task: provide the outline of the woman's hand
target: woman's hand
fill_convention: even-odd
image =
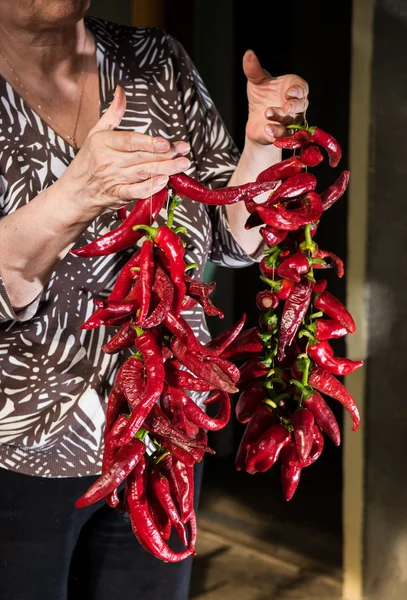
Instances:
[[[290,74],[278,77],[273,77],[261,67],[259,60],[252,50],[248,50],[245,54],[243,60],[243,67],[247,80],[247,91],[249,110],[248,121],[246,127],[246,136],[249,141],[254,144],[264,145],[271,144],[275,139],[286,135],[285,125],[301,120],[308,105],[308,83],[298,76]]]
[[[191,163],[185,156],[190,150],[189,144],[182,141],[171,143],[161,137],[154,137],[139,133],[112,130],[118,127],[126,109],[126,101],[123,89],[118,87],[113,101],[109,108],[89,134],[77,156],[59,180],[59,185],[65,192],[78,211],[78,217],[87,221],[92,220],[107,210],[116,210],[134,199],[143,199],[159,191],[167,184],[169,176],[187,170]]]

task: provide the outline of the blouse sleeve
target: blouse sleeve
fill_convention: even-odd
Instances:
[[[182,45],[173,38],[167,34],[168,41],[173,59],[174,72],[187,124],[193,157],[197,168],[197,177],[200,182],[211,188],[217,188],[226,186],[234,171],[239,159],[239,152],[227,130],[197,70]],[[218,265],[239,268],[248,266],[258,261],[262,252],[262,248],[254,255],[250,256],[244,251],[233,236],[228,221],[225,207],[217,206],[207,206],[208,212],[212,226],[213,238],[213,243],[208,259]]]
[[[37,312],[43,293],[42,291],[27,307],[16,313],[12,305],[0,272],[0,324],[10,321],[17,321],[21,322],[30,320]],[[0,221],[5,215],[3,210],[4,202],[4,189],[0,178]]]

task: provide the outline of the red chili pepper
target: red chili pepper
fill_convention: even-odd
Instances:
[[[344,274],[344,265],[342,260],[335,254],[331,252],[323,250],[318,249],[312,254],[313,258],[323,259],[330,258],[332,262],[326,266],[317,263],[313,264],[313,269],[319,269],[330,268],[332,265],[340,279]]]
[[[188,545],[187,535],[184,526],[178,513],[171,495],[170,486],[166,477],[161,473],[156,465],[150,465],[149,474],[151,489],[154,492],[155,496],[168,516],[184,546]]]
[[[109,319],[118,316],[129,315],[127,314],[134,313],[137,309],[137,304],[133,301],[129,301],[125,300],[117,301],[94,299],[94,304],[99,308],[103,308],[108,310],[109,314]]]
[[[324,212],[328,209],[343,195],[346,190],[348,186],[350,175],[350,171],[345,170],[341,173],[337,179],[326,191],[321,194],[321,198],[323,210]]]
[[[237,383],[240,377],[240,373],[238,368],[233,363],[225,359],[222,355],[221,357],[217,356],[210,356],[210,360],[212,364],[218,367],[226,374],[227,374],[234,383]]]
[[[126,502],[134,534],[142,546],[149,552],[158,558],[167,562],[178,562],[194,554],[194,550],[193,546],[189,546],[187,550],[179,553],[172,551],[161,537],[157,528],[154,523],[148,506],[147,497],[147,466],[145,458],[143,457],[127,479],[126,496]]]
[[[216,365],[211,363],[210,360],[200,355],[194,353],[184,344],[179,339],[175,338],[171,345],[171,349],[176,359],[194,374],[211,384],[216,388],[231,393],[236,393],[237,389],[230,377],[226,374]]]
[[[153,295],[156,295],[159,299],[158,303],[153,310],[150,315],[144,322],[143,326],[146,330],[157,326],[162,323],[166,315],[172,308],[174,292],[174,288],[171,281],[162,268],[158,266],[156,269],[153,288]]]
[[[182,394],[182,399],[185,415],[189,421],[205,430],[212,431],[217,431],[226,426],[230,418],[231,407],[229,395],[225,392],[217,390],[219,391],[214,392],[208,400],[208,404],[213,404],[215,400],[220,400],[219,410],[216,416],[210,417],[185,394]]]
[[[172,524],[167,514],[156,497],[154,493],[151,489],[151,485],[148,479],[147,486],[147,500],[150,512],[155,525],[159,531],[160,535],[164,541],[168,541],[170,537],[172,528]]]
[[[261,183],[257,182],[249,183],[239,186],[235,186],[212,190],[207,188],[193,179],[182,173],[176,175],[170,176],[168,186],[179,194],[183,194],[191,200],[210,205],[224,205],[233,204],[242,200],[254,198],[264,192],[271,190],[275,185],[274,181],[266,180]]]
[[[140,305],[140,309],[137,322],[139,326],[142,326],[146,318],[149,311],[151,296],[155,272],[154,253],[154,246],[152,240],[145,240],[141,248],[140,265],[141,300]]]
[[[330,339],[336,339],[344,336],[348,333],[346,329],[341,324],[334,320],[320,318],[316,320],[314,334],[316,340],[320,341],[324,341]]]
[[[84,247],[72,251],[70,252],[78,256],[90,257],[107,255],[121,251],[135,244],[143,235],[143,231],[134,231],[133,227],[137,225],[148,225],[156,220],[167,198],[168,191],[166,188],[146,199],[137,201],[134,207],[124,222],[116,229],[107,233]]]
[[[316,296],[314,300],[314,307],[318,310],[322,310],[325,314],[339,322],[350,333],[354,333],[356,330],[356,326],[352,317],[343,304],[329,292],[324,291]]]
[[[299,173],[283,181],[279,187],[273,192],[271,194],[263,206],[272,206],[282,199],[293,198],[315,190],[317,183],[316,177],[310,173]]]
[[[251,355],[261,353],[264,349],[264,345],[259,336],[258,328],[253,327],[242,332],[236,338],[226,349],[221,355],[222,359],[230,360],[231,359],[236,360],[246,358]]]
[[[274,277],[276,270],[276,266],[274,263],[270,265],[269,263],[270,261],[270,257],[268,256],[264,256],[261,260],[259,266],[261,274],[265,277],[270,278],[274,278]]]
[[[241,393],[238,399],[235,410],[237,420],[242,423],[247,423],[252,416],[256,408],[263,400],[267,398],[267,394],[263,384],[264,383],[263,379],[257,379],[247,386]]]
[[[179,496],[175,498],[177,499],[180,508],[182,519],[184,523],[189,522],[194,514],[194,468],[187,466],[174,458],[172,461],[172,471],[179,490]],[[171,488],[171,479],[169,479],[170,483]]]
[[[308,309],[312,294],[313,284],[311,280],[305,278],[294,285],[286,302],[283,311],[279,330],[278,349],[278,360],[281,361],[285,356],[285,348],[291,344]]]
[[[146,332],[136,339],[137,348],[143,356],[147,381],[141,398],[131,415],[126,432],[125,432],[121,441],[121,445],[127,444],[134,436],[142,425],[147,415],[162,393],[164,385],[164,367],[161,350],[157,342],[157,338],[151,332]],[[121,386],[126,397],[130,403],[129,395],[135,391],[131,392],[121,382]]]
[[[197,300],[196,300],[191,297],[187,295],[184,298],[182,305],[181,311],[187,311],[191,310],[196,306],[197,302]]]
[[[294,149],[302,147],[303,148],[307,147],[313,140],[312,136],[308,131],[304,130],[297,130],[293,135],[277,139],[274,143],[274,146],[284,149]]]
[[[319,366],[323,368],[330,373],[337,375],[347,375],[352,373],[357,369],[363,366],[364,362],[362,361],[355,361],[345,358],[340,358],[335,355],[328,341],[322,341],[317,343],[307,345],[307,352],[310,358]]]
[[[224,319],[224,314],[221,310],[214,306],[210,299],[209,300],[209,296],[214,290],[217,284],[207,284],[193,280],[186,274],[185,279],[187,287],[187,294],[199,303],[203,308],[205,313],[209,316],[219,317],[220,319]]]
[[[129,357],[119,369],[116,379],[116,383],[124,395],[132,410],[136,410],[143,395],[145,386],[145,365],[143,361],[134,357]]]
[[[317,281],[314,285],[314,287],[313,292],[316,293],[324,292],[327,286],[327,280],[325,279],[324,279]]]
[[[218,356],[222,354],[234,341],[240,333],[244,326],[246,318],[246,314],[243,314],[239,321],[234,325],[216,337],[206,344],[206,348],[210,351],[212,355]]]
[[[287,300],[294,286],[294,282],[285,279],[280,281],[280,288],[275,290],[276,296],[277,296],[279,300]]]
[[[124,446],[119,449],[110,468],[99,477],[90,487],[75,503],[76,508],[83,508],[95,503],[105,497],[119,487],[119,486],[136,466],[145,451],[145,445],[140,439],[134,439],[126,446]]]
[[[107,402],[106,419],[104,433],[104,439],[106,442],[106,438],[117,419],[122,412],[126,411],[127,407],[126,399],[117,382],[116,382],[111,391]]]
[[[314,192],[310,192],[299,200],[301,207],[293,210],[288,210],[280,205],[278,208],[259,205],[256,210],[256,212],[264,223],[277,229],[281,229],[289,231],[294,231],[308,224],[318,221],[322,213],[322,205],[319,195]]]
[[[307,459],[311,451],[313,443],[313,435],[314,417],[312,412],[305,408],[297,410],[292,416],[291,420],[294,432],[294,437],[299,458],[302,463]]]
[[[180,390],[198,391],[201,392],[209,391],[214,389],[213,385],[204,380],[199,377],[195,377],[186,371],[179,369],[179,363],[174,360],[167,360],[165,363],[165,376],[166,380],[171,386]]]
[[[318,460],[322,454],[324,446],[324,438],[318,426],[314,423],[312,430],[312,447],[309,455],[307,459],[303,461],[301,460],[297,462],[295,460],[292,464],[299,466],[303,468],[310,466]]]
[[[277,461],[283,448],[289,443],[291,438],[290,434],[286,428],[279,424],[272,424],[256,441],[248,446],[245,463],[244,467],[247,473],[252,474],[259,472],[264,472],[271,468]]]
[[[270,291],[262,291],[257,294],[256,299],[256,305],[259,310],[263,311],[267,311],[270,309],[276,309],[279,303],[279,299],[275,293]]]
[[[309,267],[308,258],[300,251],[298,251],[294,254],[293,254],[282,262],[277,269],[277,273],[279,277],[295,282],[299,282],[301,279],[301,275],[308,273]]]
[[[347,411],[351,414],[353,422],[353,431],[356,431],[360,425],[360,417],[358,409],[354,400],[346,388],[337,380],[335,376],[323,369],[316,367],[313,370],[309,380],[310,385],[320,392],[325,394],[335,399],[341,403]]]
[[[124,324],[120,330],[105,344],[102,346],[102,350],[107,354],[113,354],[118,352],[124,349],[129,348],[135,345],[135,340],[137,336],[134,323],[130,320],[128,323]]]
[[[299,459],[295,442],[291,442],[283,449],[280,456],[281,458],[281,482],[284,495],[286,501],[290,501],[294,495],[299,484],[301,473],[303,467],[299,466]]]
[[[164,413],[157,403],[152,408],[143,423],[143,427],[149,432],[159,436],[160,438],[164,438],[183,449],[197,449],[212,452],[208,447],[207,443],[201,440],[198,435],[195,437],[191,437],[180,428],[175,426]],[[181,399],[180,408],[183,412],[183,405]],[[179,390],[174,390],[172,391],[176,392]]]
[[[335,138],[321,129],[317,127],[310,127],[309,131],[313,137],[315,142],[327,150],[329,160],[329,164],[331,167],[335,167],[339,164],[341,157],[342,153],[341,148],[339,144]]]
[[[276,229],[272,227],[263,227],[259,230],[261,235],[269,247],[275,246],[280,244],[281,242],[285,240],[288,234],[288,231],[283,231]]]
[[[320,394],[315,389],[312,395],[303,398],[302,402],[304,407],[310,411],[311,411],[316,422],[337,447],[340,445],[341,437],[339,426],[333,413]]]
[[[300,154],[300,159],[302,163],[308,167],[315,167],[323,161],[323,156],[318,147],[314,145],[310,145],[302,150]]]
[[[124,206],[117,210],[117,216],[120,221],[124,221],[127,217],[127,205]]]
[[[215,355],[215,352],[206,346],[202,345],[196,337],[192,329],[182,316],[177,316],[171,311],[164,317],[163,323],[168,330],[174,335],[184,344],[188,346],[190,351],[207,356]]]
[[[246,427],[245,431],[242,437],[237,453],[235,465],[237,470],[240,471],[245,465],[248,448],[275,422],[275,416],[269,407],[262,401],[256,408]]]
[[[258,356],[254,356],[250,358],[239,368],[240,372],[240,378],[238,384],[239,391],[243,390],[254,380],[261,377],[265,376],[268,372],[268,368],[263,364]]]
[[[256,180],[258,182],[264,182],[276,180],[283,180],[300,173],[304,171],[304,166],[301,162],[298,156],[293,156],[285,160],[275,164],[261,172],[258,176]]]
[[[192,504],[192,512],[190,509],[187,516],[184,511],[185,507],[182,498],[182,484],[180,487],[180,481],[181,477],[175,472],[173,463],[175,462],[173,455],[167,454],[159,461],[158,466],[159,470],[165,475],[169,483],[171,492],[180,509],[182,519],[184,523],[188,521],[193,511],[193,501]],[[184,479],[187,479],[184,465],[182,465],[181,469],[184,469]]]
[[[183,391],[166,383],[162,394],[160,400],[161,407],[165,415],[169,418],[171,423],[180,429],[189,436],[196,436],[199,432],[199,427],[188,420],[185,414],[182,399]]]

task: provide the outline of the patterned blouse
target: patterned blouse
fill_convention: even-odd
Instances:
[[[132,254],[132,249],[115,255],[84,259],[68,254],[60,263],[40,296],[22,312],[15,313],[0,277],[0,467],[27,474],[46,477],[67,477],[99,474],[101,467],[102,437],[107,397],[122,357],[104,355],[100,348],[117,331],[109,327],[84,332],[80,326],[94,310],[93,297],[106,297],[111,289],[119,271]],[[226,185],[237,163],[238,153],[190,59],[178,42],[161,30],[124,27],[96,19],[87,19],[86,23],[95,38],[99,79],[101,114],[109,107],[117,83],[125,89],[128,107],[119,129],[163,136],[171,140],[185,140],[191,144],[192,165],[188,174],[210,186]],[[59,178],[75,156],[75,150],[32,110],[4,79],[0,77],[0,217],[20,208]],[[187,261],[202,265],[194,277],[200,277],[207,258],[223,266],[244,267],[256,260],[247,256],[231,235],[223,208],[211,208],[186,200],[177,212],[177,224],[186,226],[189,232]],[[116,214],[112,212],[97,218],[78,240],[76,248],[86,244],[118,225]],[[209,336],[202,310],[198,308],[184,314],[201,341],[207,341]]]

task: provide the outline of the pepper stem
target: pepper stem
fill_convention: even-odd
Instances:
[[[178,206],[182,203],[182,199],[177,195],[173,193],[168,209],[167,226],[172,229],[173,224],[175,211]]]
[[[142,428],[140,428],[134,437],[139,440],[144,441],[145,438],[148,432],[146,429]]]
[[[260,276],[260,280],[261,280],[267,284],[274,289],[278,291],[280,290],[281,285],[280,281],[275,281],[268,278],[264,276]]]
[[[305,251],[309,251],[312,253],[316,250],[316,245],[312,238],[311,233],[311,224],[308,224],[304,226],[304,230],[305,240],[300,245],[301,249]]]
[[[286,126],[286,129],[299,130],[304,130],[308,131],[309,129],[308,124],[306,125],[291,124]]]
[[[185,268],[185,272],[186,272],[190,270],[198,268],[198,264],[196,263],[192,263],[188,264]]]
[[[157,228],[142,224],[133,227],[133,230],[136,231],[141,230],[145,230],[152,240],[154,240],[158,232],[158,228]]]

